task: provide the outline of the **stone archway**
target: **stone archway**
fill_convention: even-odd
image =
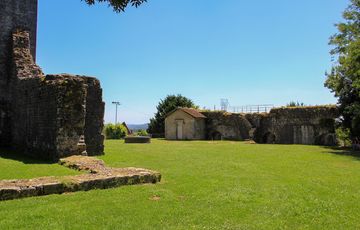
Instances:
[[[275,134],[271,133],[272,132],[267,132],[263,137],[263,143],[270,144],[274,144],[276,140],[276,138]]]
[[[211,140],[222,140],[223,138],[222,134],[220,132],[216,131],[212,132],[210,136],[211,138]]]

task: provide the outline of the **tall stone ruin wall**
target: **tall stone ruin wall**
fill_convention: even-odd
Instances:
[[[13,119],[12,134],[12,142],[15,147],[25,153],[39,157],[50,159],[56,159],[68,155],[76,154],[81,154],[81,149],[78,145],[80,139],[83,134],[82,129],[84,122],[85,111],[83,104],[85,99],[86,91],[81,79],[71,78],[70,79],[51,77],[47,76],[43,78],[35,78],[19,79],[16,84],[17,90],[14,94],[13,112],[12,121]]]
[[[36,157],[54,160],[71,155],[79,155],[84,154],[86,149],[87,155],[94,155],[103,154],[104,149],[102,132],[103,126],[104,104],[102,101],[102,90],[100,86],[100,82],[95,78],[80,76],[75,76],[66,74],[58,75],[44,75],[31,56],[30,47],[29,33],[18,29],[13,35],[12,59],[10,83],[11,113],[11,142],[13,146],[25,153]]]
[[[30,49],[32,57],[36,57],[36,42],[37,20],[37,0],[1,0],[0,3],[0,145],[9,145],[11,132],[10,121],[9,122],[10,116],[10,85],[9,81],[10,71],[9,65],[11,58],[11,39],[14,28],[23,28],[30,32],[31,47]]]
[[[90,156],[96,155],[103,154],[104,150],[104,137],[102,133],[104,125],[104,119],[105,105],[102,99],[102,89],[100,83],[100,81],[95,78],[85,77],[86,84],[87,88],[86,101],[85,105],[86,109],[85,125],[84,129],[84,133],[85,141],[87,149],[87,154]]]
[[[96,78],[64,74],[60,75],[45,75],[35,62],[36,52],[37,14],[38,0],[0,0],[0,146],[5,145],[15,147],[25,153],[39,157],[55,160],[65,156],[82,154],[93,155],[103,154],[104,147],[103,143],[104,139],[102,134],[104,111],[104,104],[102,100],[102,90],[99,82]]]

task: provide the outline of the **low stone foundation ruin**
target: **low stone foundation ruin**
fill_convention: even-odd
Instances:
[[[72,157],[61,159],[59,163],[64,166],[73,169],[87,172],[87,174],[78,175],[76,176],[54,177],[47,177],[31,179],[17,180],[4,180],[0,181],[0,201],[30,197],[81,191],[86,191],[96,189],[104,189],[117,187],[127,185],[150,183],[155,183],[160,182],[161,178],[160,173],[154,171],[138,168],[114,168],[106,167],[103,161],[96,158],[79,156],[72,156]]]

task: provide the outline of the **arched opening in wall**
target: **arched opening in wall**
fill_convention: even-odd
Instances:
[[[331,146],[336,146],[338,144],[337,141],[336,134],[332,133],[326,133],[328,134],[323,134],[319,136],[316,137],[315,142],[316,145]]]
[[[213,132],[212,132],[210,136],[211,140],[222,140],[223,138],[221,133],[217,131]]]
[[[11,142],[11,134],[10,129],[11,131],[10,123],[9,110],[9,106],[5,104],[7,103],[0,102],[0,146],[8,146]]]
[[[270,132],[266,133],[263,137],[263,143],[270,144],[274,144],[276,140],[276,137],[273,133]]]

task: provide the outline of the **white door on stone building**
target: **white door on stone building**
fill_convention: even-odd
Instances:
[[[178,140],[182,140],[183,138],[183,127],[184,121],[182,120],[176,120],[176,136]]]

